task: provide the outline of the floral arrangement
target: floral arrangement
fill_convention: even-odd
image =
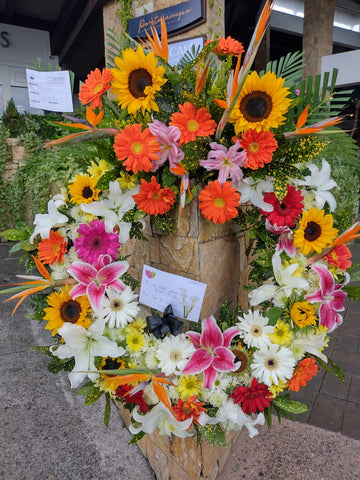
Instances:
[[[242,44],[230,38],[208,42],[200,52],[182,60],[181,65],[171,68],[167,61],[166,22],[161,22],[161,39],[153,28],[146,45],[119,47],[112,69],[93,70],[81,88],[79,99],[86,106],[86,120],[71,118],[72,123],[61,123],[65,127],[82,130],[47,144],[61,148],[69,142],[85,156],[84,167],[62,191],[49,200],[47,212],[36,214],[33,228],[3,232],[8,238],[20,240],[29,266],[36,266],[41,276],[26,276],[24,282],[2,292],[13,292],[18,305],[32,293],[33,319],[42,320],[54,338],[51,347],[37,347],[51,357],[50,371],[68,370],[71,387],[86,397],[87,406],[105,394],[106,400],[105,419],[108,423],[111,400],[117,400],[132,412],[131,430],[136,440],[157,428],[162,435],[193,436],[225,445],[225,432],[246,426],[251,438],[258,433],[255,425],[271,424],[272,413],[288,416],[305,411],[307,406],[291,399],[288,393],[304,387],[318,372],[319,365],[343,378],[341,370],[324,353],[331,332],[341,324],[345,297],[357,297],[356,287],[349,287],[350,274],[356,279],[347,242],[360,236],[358,223],[341,235],[336,227],[336,183],[331,177],[330,164],[320,155],[333,132],[328,129],[341,121],[342,117],[320,118],[329,109],[327,96],[312,95],[311,85],[298,80],[302,59],[295,55],[282,64],[283,77],[271,70],[259,74],[250,70],[268,22],[272,4],[267,1],[246,54]],[[247,229],[255,255],[249,288],[250,309],[245,313],[237,306],[222,305],[219,319],[211,316],[183,331],[183,322],[174,316],[170,306],[164,314],[155,311],[143,319],[135,291],[139,283],[129,274],[127,258],[122,254],[123,245],[134,236],[143,240],[144,217],[148,215],[162,233],[172,233],[175,206],[180,214],[188,203],[197,200],[203,218],[214,223],[233,221]],[[337,137],[347,134],[336,129]],[[116,98],[109,100],[108,91]]]

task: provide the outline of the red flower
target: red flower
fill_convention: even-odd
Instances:
[[[101,97],[110,87],[113,76],[111,70],[105,68],[101,71],[97,68],[88,74],[87,78],[80,88],[79,96],[79,100],[84,104],[90,103],[90,108],[94,109],[97,108],[101,109],[102,105],[102,101]]]
[[[297,220],[301,213],[304,206],[302,202],[304,199],[302,193],[293,186],[287,185],[287,190],[288,192],[281,202],[278,199],[274,193],[266,192],[264,195],[264,201],[272,205],[274,209],[270,212],[260,211],[262,214],[267,216],[268,221],[273,225],[277,225],[279,227],[284,226],[288,226],[293,229],[295,225],[295,220]]]
[[[166,187],[161,189],[161,185],[156,182],[156,178],[152,176],[150,183],[143,179],[141,181],[140,191],[138,194],[132,195],[139,209],[150,215],[156,215],[166,213],[175,202],[175,193],[170,188]]]
[[[328,262],[330,266],[333,266],[341,270],[345,271],[350,268],[352,264],[351,260],[349,260],[352,256],[351,252],[345,244],[342,244],[337,246],[326,255],[323,258]]]
[[[181,145],[193,141],[200,136],[207,136],[213,134],[216,127],[216,123],[212,118],[204,106],[197,110],[196,107],[189,102],[185,102],[185,104],[178,106],[181,112],[176,112],[172,114],[170,124],[172,126],[177,126],[180,130],[181,134],[179,144]]]
[[[173,407],[173,411],[177,420],[179,421],[183,421],[193,416],[193,423],[198,424],[198,419],[202,411],[207,411],[203,407],[204,403],[195,401],[197,397],[195,395],[190,397],[185,401],[179,399],[177,404]]]
[[[149,407],[143,397],[143,390],[139,391],[136,393],[132,395],[128,394],[129,391],[133,389],[133,387],[127,384],[126,384],[119,386],[116,390],[116,396],[124,397],[121,400],[125,402],[127,404],[134,404],[138,405],[142,413],[146,414],[149,410]],[[123,396],[126,395],[125,397]]]
[[[256,378],[253,378],[251,385],[248,389],[248,387],[240,386],[234,389],[230,397],[233,398],[235,404],[241,403],[241,407],[244,413],[248,414],[255,413],[259,411],[264,411],[264,408],[269,407],[271,402],[273,398],[271,393],[268,388],[265,384],[259,384]]]

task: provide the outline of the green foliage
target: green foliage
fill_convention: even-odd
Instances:
[[[308,407],[300,402],[299,401],[291,400],[289,395],[285,394],[277,397],[273,400],[273,403],[279,408],[284,411],[288,412],[292,414],[300,414],[306,412],[308,409]]]
[[[59,371],[71,372],[75,366],[75,362],[74,358],[66,359],[61,359],[53,355],[51,351],[49,346],[33,346],[32,350],[40,351],[51,357],[51,360],[47,367],[50,372],[55,374],[61,372]]]
[[[287,55],[277,60],[268,63],[266,67],[266,72],[270,71],[275,73],[276,75],[284,78],[285,82],[284,86],[289,87],[300,80],[302,75],[302,70],[304,66],[303,52],[289,52]],[[261,77],[265,72],[260,72]]]
[[[345,383],[345,376],[343,370],[332,360],[328,358],[328,363],[325,363],[321,358],[314,356],[314,357],[319,365],[320,365],[330,374],[332,374],[336,376],[343,383]]]
[[[242,311],[240,306],[236,305],[232,308],[231,309],[227,301],[225,303],[221,305],[219,315],[219,325],[222,330],[223,331],[230,327],[234,326],[238,321],[238,316],[241,315]]]
[[[15,138],[18,136],[19,132],[23,132],[25,123],[25,116],[20,114],[17,110],[15,104],[14,100],[11,98],[8,103],[2,117],[2,121],[4,126],[9,132],[10,137]]]
[[[203,439],[212,445],[218,445],[225,448],[226,446],[226,439],[224,431],[219,424],[212,425],[208,424],[203,427],[199,425],[196,426],[197,432],[197,440],[199,445],[201,439]]]
[[[164,214],[162,215],[152,216],[152,219],[153,223],[158,230],[163,234],[167,235],[173,232],[174,228],[173,222],[169,215],[168,214]]]

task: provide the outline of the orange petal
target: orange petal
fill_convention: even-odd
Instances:
[[[254,43],[256,45],[260,40],[267,26],[268,22],[273,6],[274,2],[269,2],[271,1],[267,0],[262,12],[260,18],[256,27],[256,35]]]
[[[307,119],[308,115],[309,106],[308,104],[300,115],[297,122],[296,129],[297,130],[299,130],[305,123]]]
[[[32,257],[39,272],[43,277],[49,281],[52,281],[51,276],[45,267],[39,259],[33,256]]]
[[[122,385],[132,383],[138,381],[143,381],[148,380],[150,375],[148,374],[129,374],[125,375],[119,375],[113,376],[113,379],[115,379],[118,381],[119,385]]]
[[[227,102],[223,100],[217,99],[213,99],[214,103],[220,107],[220,108],[227,109],[229,108],[229,106]]]
[[[152,376],[152,381],[154,382],[168,384],[168,385],[172,385],[174,386],[173,382],[172,382],[168,379],[167,378],[154,376],[153,378]]]
[[[153,388],[155,393],[161,402],[173,413],[172,407],[166,391],[164,387],[162,385],[153,382]]]

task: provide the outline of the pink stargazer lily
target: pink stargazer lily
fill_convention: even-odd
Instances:
[[[92,307],[95,311],[99,308],[107,287],[112,287],[120,291],[124,291],[125,284],[118,278],[125,273],[129,267],[128,261],[119,261],[111,263],[111,257],[108,255],[100,255],[97,261],[94,265],[83,262],[74,262],[68,270],[68,273],[79,282],[69,293],[73,299],[86,294]]]
[[[232,340],[235,335],[240,334],[240,329],[236,327],[227,328],[223,333],[216,322],[215,318],[212,316],[202,321],[202,333],[188,331],[187,334],[192,342],[196,349],[182,372],[184,374],[193,374],[204,373],[203,384],[203,388],[211,388],[218,371],[223,372],[236,371],[240,365],[233,363],[236,357],[229,348]]]
[[[331,332],[343,322],[343,317],[338,312],[343,311],[344,307],[343,302],[347,295],[341,289],[344,284],[335,284],[333,276],[329,271],[326,266],[319,264],[315,264],[311,266],[318,274],[320,278],[320,289],[316,292],[307,296],[306,298],[310,303],[321,302],[319,313],[320,324],[325,326],[328,328],[328,332]]]

